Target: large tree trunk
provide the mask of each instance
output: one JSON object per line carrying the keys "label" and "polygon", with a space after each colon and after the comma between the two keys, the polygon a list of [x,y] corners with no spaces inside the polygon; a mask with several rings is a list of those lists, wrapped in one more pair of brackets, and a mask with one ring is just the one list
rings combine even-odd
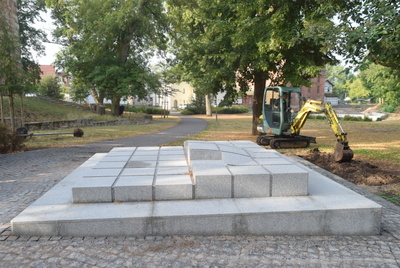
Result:
{"label": "large tree trunk", "polygon": [[4,103],[3,94],[3,90],[1,90],[0,93],[0,109],[1,123],[3,124],[5,123],[4,116]]}
{"label": "large tree trunk", "polygon": [[258,135],[257,127],[259,118],[261,116],[262,112],[262,104],[263,96],[265,88],[266,80],[263,75],[262,72],[256,72],[254,78],[254,97],[252,109],[253,110],[252,127],[252,135]]}
{"label": "large tree trunk", "polygon": [[14,103],[13,94],[11,93],[8,94],[9,104],[9,109],[11,130],[14,131],[15,129],[15,122],[14,107]]}
{"label": "large tree trunk", "polygon": [[212,116],[212,110],[211,103],[210,94],[206,94],[205,97],[206,113],[207,116]]}
{"label": "large tree trunk", "polygon": [[25,126],[24,111],[24,98],[23,100],[24,95],[22,92],[20,95],[20,111],[21,123],[20,127],[24,127]]}
{"label": "large tree trunk", "polygon": [[121,98],[117,95],[115,93],[112,97],[112,104],[111,108],[112,110],[112,114],[115,116],[119,116],[120,99]]}

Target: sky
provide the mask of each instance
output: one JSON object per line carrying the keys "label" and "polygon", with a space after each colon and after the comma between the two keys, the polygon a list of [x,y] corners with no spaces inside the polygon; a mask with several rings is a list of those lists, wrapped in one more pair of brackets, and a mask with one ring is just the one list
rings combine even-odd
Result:
{"label": "sky", "polygon": [[[38,65],[50,65],[54,62],[56,53],[60,50],[61,46],[53,43],[44,43],[45,49],[45,55],[38,56],[36,52],[32,51],[33,58],[40,64]],[[46,21],[42,22],[37,22],[33,25],[38,29],[42,30],[47,34],[49,41],[53,41],[53,38],[51,33],[55,28],[55,27],[52,20],[50,16],[50,11],[46,12],[48,13],[41,13],[42,18]]]}

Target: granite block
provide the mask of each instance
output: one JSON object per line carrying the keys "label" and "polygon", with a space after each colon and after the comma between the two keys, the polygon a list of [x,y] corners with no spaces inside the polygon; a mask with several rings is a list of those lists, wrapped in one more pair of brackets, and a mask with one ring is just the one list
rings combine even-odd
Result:
{"label": "granite block", "polygon": [[125,176],[119,178],[116,182],[113,187],[114,195],[114,201],[130,202],[133,201],[148,201],[152,200],[152,188],[154,176]]}
{"label": "granite block", "polygon": [[271,176],[269,172],[263,168],[259,166],[228,166],[229,171],[233,174],[233,198],[243,198],[266,197],[270,196]]}
{"label": "granite block", "polygon": [[294,165],[264,165],[263,167],[270,172],[272,176],[271,191],[271,196],[299,196],[308,194],[308,172],[305,170],[293,164]]}
{"label": "granite block", "polygon": [[155,195],[155,200],[178,200],[193,199],[193,184],[191,179],[189,175],[157,175],[155,180],[154,189]]}
{"label": "granite block", "polygon": [[192,168],[193,176],[195,180],[195,199],[216,198],[228,198],[232,197],[232,176],[228,169],[222,161],[198,160],[192,162]]}
{"label": "granite block", "polygon": [[194,142],[190,141],[192,142],[187,142],[185,145],[187,149],[187,154],[189,161],[196,160],[220,160],[221,158],[221,152],[216,144],[207,142]]}
{"label": "granite block", "polygon": [[89,177],[87,178],[82,178],[72,186],[72,199],[74,203],[93,203],[108,202],[112,202],[112,193],[111,188],[117,177]]}

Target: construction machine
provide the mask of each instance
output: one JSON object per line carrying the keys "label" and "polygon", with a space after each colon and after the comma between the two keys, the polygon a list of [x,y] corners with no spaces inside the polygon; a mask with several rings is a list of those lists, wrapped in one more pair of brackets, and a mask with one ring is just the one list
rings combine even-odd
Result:
{"label": "construction machine", "polygon": [[316,143],[316,138],[314,137],[300,135],[300,131],[307,119],[310,113],[320,113],[325,115],[336,137],[337,141],[334,153],[334,160],[337,162],[350,162],[354,155],[348,144],[347,138],[347,134],[343,129],[339,122],[338,118],[330,103],[324,103],[320,101],[312,100],[303,101],[302,97],[302,93],[299,88],[289,87],[267,87],[264,92],[262,114],[260,117],[260,123],[257,129],[260,134],[256,141],[260,145],[269,145],[272,149],[281,148],[302,148],[307,147],[312,143]]}

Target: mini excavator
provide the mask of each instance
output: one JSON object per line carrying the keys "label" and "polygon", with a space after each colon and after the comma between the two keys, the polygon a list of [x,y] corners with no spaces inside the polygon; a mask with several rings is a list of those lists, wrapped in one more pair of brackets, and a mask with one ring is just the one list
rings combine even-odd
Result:
{"label": "mini excavator", "polygon": [[288,87],[267,87],[264,92],[262,114],[260,117],[260,123],[257,129],[260,135],[257,139],[258,145],[269,145],[272,149],[283,148],[302,148],[307,147],[312,143],[316,143],[315,137],[306,136],[300,135],[300,131],[311,112],[325,114],[328,121],[337,139],[337,143],[335,149],[333,157],[336,162],[349,162],[353,157],[353,152],[348,145],[347,136],[339,122],[338,118],[330,103],[324,103],[320,101],[312,100],[308,100],[303,103],[301,92],[300,88]]}

